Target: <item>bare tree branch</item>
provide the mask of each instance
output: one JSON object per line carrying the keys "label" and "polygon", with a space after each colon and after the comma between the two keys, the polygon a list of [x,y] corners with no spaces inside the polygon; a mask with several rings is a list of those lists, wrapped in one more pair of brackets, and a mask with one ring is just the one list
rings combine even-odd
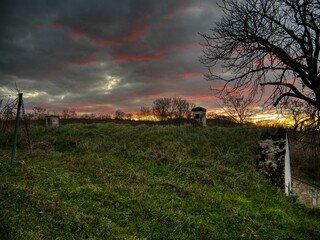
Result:
{"label": "bare tree branch", "polygon": [[[320,111],[320,75],[319,71],[320,51],[320,0],[248,0],[244,1],[230,0],[222,0],[220,6],[225,14],[209,34],[200,34],[205,42],[201,44],[204,48],[203,55],[200,60],[209,70],[205,76],[207,80],[220,81],[225,83],[222,91],[226,94],[237,90],[250,89],[250,94],[255,95],[266,86],[275,86],[272,94],[273,104],[276,106],[281,102],[291,98],[301,99],[318,111]],[[223,72],[219,74],[215,68],[222,63]]]}

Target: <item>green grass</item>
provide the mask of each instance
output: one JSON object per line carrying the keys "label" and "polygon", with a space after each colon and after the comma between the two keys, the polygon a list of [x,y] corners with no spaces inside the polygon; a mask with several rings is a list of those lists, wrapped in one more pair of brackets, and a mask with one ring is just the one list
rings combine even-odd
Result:
{"label": "green grass", "polygon": [[5,239],[183,239],[320,239],[320,211],[316,209],[308,209],[296,203],[294,198],[285,197],[281,190],[274,187],[254,169],[254,160],[257,149],[257,140],[262,134],[260,129],[253,127],[225,128],[211,127],[203,128],[164,126],[133,126],[113,124],[103,124],[81,125],[77,124],[48,129],[42,128],[31,129],[31,138],[34,148],[32,157],[28,152],[25,136],[23,132],[19,140],[16,160],[12,167],[9,163],[10,145],[10,136],[0,136],[0,232],[0,236]]}

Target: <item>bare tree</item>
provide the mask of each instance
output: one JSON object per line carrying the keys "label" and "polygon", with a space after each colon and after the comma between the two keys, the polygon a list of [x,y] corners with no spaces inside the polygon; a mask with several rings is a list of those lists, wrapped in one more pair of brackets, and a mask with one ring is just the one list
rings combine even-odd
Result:
{"label": "bare tree", "polygon": [[0,113],[0,119],[7,120],[13,120],[15,115],[16,101],[9,101],[8,99],[7,103],[4,104],[2,109],[0,109],[1,110]]}
{"label": "bare tree", "polygon": [[140,119],[145,119],[149,117],[152,113],[151,109],[148,107],[142,106],[140,109],[139,115]]}
{"label": "bare tree", "polygon": [[283,112],[285,116],[286,115],[288,114],[292,119],[294,122],[294,129],[297,130],[302,129],[306,127],[308,127],[308,125],[313,125],[314,121],[312,116],[312,112],[313,110],[309,105],[304,102],[300,100],[294,99],[290,99],[292,100],[288,100],[284,106]]}
{"label": "bare tree", "polygon": [[159,119],[162,120],[166,120],[172,118],[173,111],[172,106],[172,99],[170,98],[160,98],[153,101],[152,113]]}
{"label": "bare tree", "polygon": [[231,119],[235,122],[242,124],[244,124],[250,116],[252,116],[253,112],[250,105],[253,103],[253,98],[249,96],[250,97],[246,97],[240,94],[241,93],[237,94],[234,93],[229,95],[222,97],[222,100],[225,107],[223,108],[224,110]]}
{"label": "bare tree", "polygon": [[176,97],[172,98],[162,98],[156,99],[153,103],[153,107],[152,109],[153,113],[158,119],[163,120],[173,119],[174,118],[179,120],[179,124],[180,124],[182,119],[187,118],[187,119],[191,118],[192,114],[192,110],[195,106],[195,104],[191,103],[184,99]]}
{"label": "bare tree", "polygon": [[108,114],[98,114],[96,117],[96,119],[109,119],[112,117]]}
{"label": "bare tree", "polygon": [[127,113],[126,115],[125,113],[125,118],[129,120],[132,120],[133,118],[133,114],[131,113]]}
{"label": "bare tree", "polygon": [[10,129],[10,126],[12,122],[13,119],[14,121],[16,114],[16,110],[18,103],[18,99],[11,99],[11,95],[9,95],[7,99],[2,99],[0,109],[0,133],[4,133]]}
{"label": "bare tree", "polygon": [[[232,0],[222,0],[221,7],[224,13],[221,21],[217,23],[210,34],[201,34],[205,41],[202,45],[205,47],[204,54],[200,61],[208,67],[209,71],[206,75],[206,79],[224,82],[223,92],[229,92],[235,90],[250,89],[252,96],[267,85],[274,88],[270,98],[274,106],[280,106],[290,98],[300,99],[312,107],[314,115],[319,117],[320,105],[320,76],[319,71],[320,35],[320,0],[248,0],[244,1]],[[216,64],[220,62],[226,71],[222,74],[215,74],[214,66],[220,67]]]}
{"label": "bare tree", "polygon": [[114,115],[115,117],[115,119],[123,119],[125,116],[125,112],[124,112],[121,110],[116,110]]}
{"label": "bare tree", "polygon": [[90,115],[87,113],[83,114],[80,116],[80,119],[90,119]]}
{"label": "bare tree", "polygon": [[70,119],[71,117],[71,113],[69,109],[66,109],[62,111],[61,116],[62,118],[66,119]]}
{"label": "bare tree", "polygon": [[33,107],[33,118],[36,120],[43,120],[45,118],[46,110],[45,108],[41,107]]}
{"label": "bare tree", "polygon": [[190,119],[192,115],[192,108],[196,107],[195,106],[195,104],[190,103],[186,100],[181,98],[173,98],[172,101],[173,115],[179,122],[179,126],[181,123],[182,119],[187,118],[185,119]]}
{"label": "bare tree", "polygon": [[61,118],[68,119],[74,119],[78,117],[78,115],[76,111],[72,109],[66,109],[64,110],[63,110],[61,114],[60,113]]}
{"label": "bare tree", "polygon": [[70,111],[69,109],[70,118],[74,119],[78,117],[78,115],[76,111],[72,109]]}

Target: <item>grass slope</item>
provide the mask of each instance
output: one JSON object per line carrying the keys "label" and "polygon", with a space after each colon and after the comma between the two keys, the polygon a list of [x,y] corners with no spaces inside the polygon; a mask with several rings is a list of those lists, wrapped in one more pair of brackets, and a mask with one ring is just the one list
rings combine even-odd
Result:
{"label": "grass slope", "polygon": [[282,191],[270,185],[254,168],[254,160],[257,140],[261,134],[261,130],[252,127],[234,128],[223,128],[213,127],[201,128],[166,126],[133,126],[114,124],[102,124],[82,125],[78,124],[49,129],[42,128],[32,129],[31,138],[34,145],[34,155],[29,157],[24,136],[20,140],[16,160],[13,166],[9,165],[10,135],[0,137],[0,181],[0,236],[5,239],[183,239],[320,239],[320,211],[316,209],[307,209],[296,203],[293,198],[284,197]]}

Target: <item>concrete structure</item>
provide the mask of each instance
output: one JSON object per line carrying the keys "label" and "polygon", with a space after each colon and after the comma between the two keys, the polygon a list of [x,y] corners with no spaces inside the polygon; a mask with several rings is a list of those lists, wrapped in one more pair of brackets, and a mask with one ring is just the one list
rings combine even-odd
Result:
{"label": "concrete structure", "polygon": [[275,140],[269,139],[258,141],[261,148],[260,154],[257,157],[257,164],[258,170],[271,180],[274,185],[284,187],[284,191],[287,196],[292,195],[297,197],[299,202],[309,207],[316,207],[320,208],[320,187],[314,185],[300,179],[296,178],[291,175],[290,156],[290,148],[288,138],[286,135],[286,140]]}
{"label": "concrete structure", "polygon": [[51,115],[47,115],[49,116],[45,116],[46,126],[47,127],[58,127],[59,125],[59,116]]}
{"label": "concrete structure", "polygon": [[196,107],[192,109],[193,114],[193,118],[197,123],[198,121],[198,124],[202,126],[206,126],[206,111],[208,111],[204,108],[200,107]]}
{"label": "concrete structure", "polygon": [[309,207],[320,207],[320,188],[317,187],[303,181],[296,178],[292,178],[292,194],[298,197],[299,202]]}

